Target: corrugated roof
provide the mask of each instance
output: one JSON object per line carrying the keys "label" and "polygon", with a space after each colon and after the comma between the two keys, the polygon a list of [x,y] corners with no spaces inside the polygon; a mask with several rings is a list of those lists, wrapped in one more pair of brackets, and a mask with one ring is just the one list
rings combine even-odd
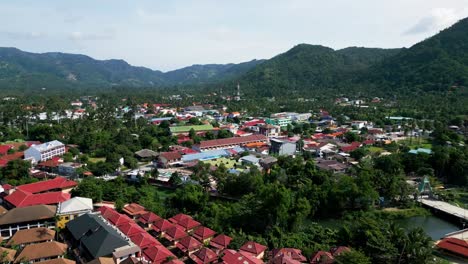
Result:
{"label": "corrugated roof", "polygon": [[54,241],[50,242],[47,242],[36,244],[27,245],[21,252],[17,257],[15,263],[23,263],[24,261],[44,259],[54,257],[61,256],[65,254],[67,250],[68,246],[67,244],[61,243]]}
{"label": "corrugated roof", "polygon": [[9,240],[7,244],[8,246],[34,243],[47,241],[49,240],[53,240],[55,237],[56,232],[53,230],[43,227],[38,227],[40,228],[35,228],[20,230],[15,233]]}
{"label": "corrugated roof", "polygon": [[202,149],[214,147],[220,147],[234,145],[240,145],[258,141],[265,141],[265,143],[268,139],[266,136],[262,135],[249,135],[251,136],[239,137],[227,138],[223,139],[219,139],[203,141],[200,142],[200,149]]}
{"label": "corrugated roof", "polygon": [[34,205],[36,206],[31,206],[19,208],[15,208],[11,210],[0,216],[0,225],[3,225],[19,223],[34,221],[49,219],[54,218],[57,207],[52,205]]}

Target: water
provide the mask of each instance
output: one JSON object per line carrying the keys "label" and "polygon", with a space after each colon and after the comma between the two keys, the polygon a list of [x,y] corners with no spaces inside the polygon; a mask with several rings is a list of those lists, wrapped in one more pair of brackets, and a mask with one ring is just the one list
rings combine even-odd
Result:
{"label": "water", "polygon": [[408,229],[412,228],[421,227],[426,233],[428,235],[435,241],[440,239],[444,237],[448,233],[460,230],[458,226],[447,221],[433,216],[415,216],[405,219],[397,220],[395,221],[403,227]]}

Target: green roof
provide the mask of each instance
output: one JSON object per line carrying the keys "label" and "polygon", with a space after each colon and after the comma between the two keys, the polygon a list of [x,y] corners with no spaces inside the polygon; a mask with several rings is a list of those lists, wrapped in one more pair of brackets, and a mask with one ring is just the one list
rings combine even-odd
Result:
{"label": "green roof", "polygon": [[173,133],[183,133],[188,132],[193,128],[195,132],[200,131],[207,131],[212,130],[215,128],[211,125],[196,125],[192,126],[176,126],[170,127],[170,132]]}

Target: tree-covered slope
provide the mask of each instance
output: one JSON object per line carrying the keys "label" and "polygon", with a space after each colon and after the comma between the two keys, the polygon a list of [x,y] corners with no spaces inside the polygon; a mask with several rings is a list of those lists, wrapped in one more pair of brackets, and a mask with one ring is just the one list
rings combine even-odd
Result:
{"label": "tree-covered slope", "polygon": [[330,48],[316,45],[300,44],[285,53],[279,55],[261,64],[243,76],[242,83],[251,89],[250,92],[258,92],[264,95],[276,95],[282,91],[291,89],[301,91],[310,89],[315,90],[320,90],[328,88],[335,87],[343,81],[351,78],[356,74],[367,69],[372,65],[388,57],[393,56],[400,51],[397,49],[381,49],[352,47],[336,51]]}
{"label": "tree-covered slope", "polygon": [[438,34],[411,47],[403,50],[394,57],[388,58],[371,68],[369,72],[360,76],[358,83],[370,84],[376,87],[392,88],[397,90],[406,89],[410,89],[426,91],[444,91],[453,86],[468,86],[468,18],[460,21],[449,28],[442,31]]}

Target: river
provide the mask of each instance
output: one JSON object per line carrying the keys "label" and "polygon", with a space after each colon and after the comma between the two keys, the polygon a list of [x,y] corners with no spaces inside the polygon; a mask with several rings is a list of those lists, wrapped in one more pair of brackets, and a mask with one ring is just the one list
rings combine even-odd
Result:
{"label": "river", "polygon": [[421,227],[432,239],[436,241],[444,237],[448,233],[460,230],[460,228],[456,225],[443,219],[433,216],[414,216],[406,219],[396,220],[396,222],[406,229]]}

